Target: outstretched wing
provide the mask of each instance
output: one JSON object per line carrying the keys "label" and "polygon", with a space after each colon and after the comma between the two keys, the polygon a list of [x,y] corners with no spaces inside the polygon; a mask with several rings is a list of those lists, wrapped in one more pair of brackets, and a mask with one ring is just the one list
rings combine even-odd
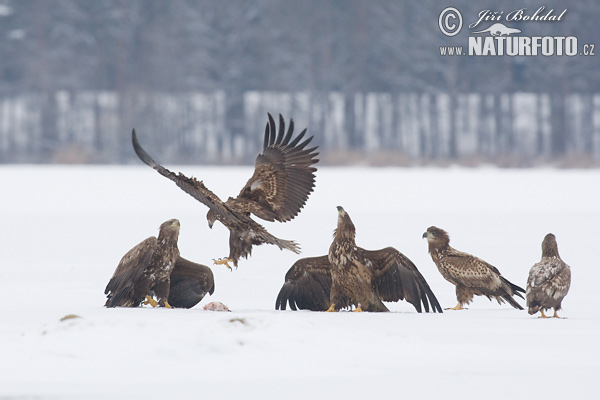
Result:
{"label": "outstretched wing", "polygon": [[306,133],[306,129],[293,139],[294,123],[290,120],[289,129],[285,132],[285,121],[279,114],[279,131],[272,116],[268,114],[269,121],[266,126],[263,149],[263,153],[257,156],[254,173],[240,192],[237,198],[228,200],[227,204],[239,212],[251,213],[264,220],[285,222],[294,218],[301,211],[314,187],[316,168],[311,166],[318,162],[316,147],[304,149],[312,141],[313,136],[301,142]]}
{"label": "outstretched wing", "polygon": [[437,299],[425,279],[410,259],[409,259],[393,247],[388,247],[383,249],[372,251],[362,249],[361,255],[371,263],[374,273],[373,283],[381,299],[385,301],[398,301],[404,299],[413,305],[418,312],[422,312],[422,306],[428,313],[430,310],[430,304],[432,312],[442,312],[442,309]]}
{"label": "outstretched wing", "polygon": [[149,265],[153,254],[156,248],[157,238],[153,236],[146,239],[137,245],[125,254],[120,261],[104,292],[108,298],[105,304],[106,307],[129,306],[135,306],[138,304],[133,304],[134,299],[131,298],[136,285],[143,272]]}
{"label": "outstretched wing", "polygon": [[177,186],[197,200],[206,205],[218,215],[223,223],[227,225],[235,222],[235,218],[225,204],[221,201],[217,195],[204,186],[203,182],[193,177],[189,178],[180,173],[176,174],[154,161],[145,150],[141,147],[134,128],[132,132],[132,143],[135,151],[138,156],[143,162],[157,171],[162,175],[175,182]]}
{"label": "outstretched wing", "polygon": [[178,308],[191,308],[201,301],[207,293],[212,295],[214,291],[214,277],[211,269],[204,265],[192,262],[179,256],[170,277],[170,289],[168,301],[171,306]]}
{"label": "outstretched wing", "polygon": [[[288,302],[291,310],[304,309],[315,311],[324,311],[328,309],[330,300],[331,282],[331,266],[327,256],[303,258],[295,262],[285,275],[285,281],[276,299],[276,309],[286,310]],[[341,305],[340,308],[346,307]]]}

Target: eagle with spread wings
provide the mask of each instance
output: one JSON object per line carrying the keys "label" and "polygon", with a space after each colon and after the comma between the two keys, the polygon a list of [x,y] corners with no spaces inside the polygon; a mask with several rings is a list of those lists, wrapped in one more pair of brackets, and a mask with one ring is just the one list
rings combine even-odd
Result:
{"label": "eagle with spread wings", "polygon": [[543,312],[553,307],[554,311],[553,318],[560,318],[556,312],[561,309],[562,301],[568,292],[570,287],[571,279],[571,273],[570,268],[561,258],[558,252],[558,248],[555,235],[549,232],[545,237],[542,243],[542,256],[541,261],[535,264],[531,269],[529,273],[526,289],[526,296],[528,312],[531,316],[540,310],[542,318],[548,318]]}
{"label": "eagle with spread wings", "polygon": [[424,311],[442,312],[441,306],[424,278],[413,263],[405,256],[393,247],[372,251],[366,250],[356,246],[355,239],[355,227],[350,217],[342,207],[338,207],[338,223],[334,235],[334,239],[327,256],[300,259],[287,271],[284,284],[280,291],[276,301],[276,308],[285,310],[288,303],[293,311],[298,308],[316,311],[335,311],[355,305],[355,311],[389,311],[382,301],[394,301],[405,300],[412,304],[419,313]]}
{"label": "eagle with spread wings", "polygon": [[501,304],[506,301],[516,309],[523,310],[522,306],[518,304],[512,296],[517,296],[523,298],[522,294],[525,290],[504,278],[496,267],[470,254],[458,251],[449,245],[450,238],[447,232],[432,225],[422,236],[428,240],[429,252],[436,266],[444,278],[456,286],[456,293],[458,304],[451,310],[462,310],[464,304],[469,304],[475,295],[483,295],[490,299],[494,298]]}
{"label": "eagle with spread wings", "polygon": [[215,221],[219,221],[230,230],[229,244],[230,254],[226,259],[214,261],[218,264],[224,264],[230,269],[229,262],[237,267],[239,258],[251,256],[252,246],[264,244],[270,244],[299,253],[299,246],[293,241],[279,239],[269,233],[266,229],[251,218],[251,214],[268,221],[287,222],[296,217],[305,204],[314,187],[316,169],[313,165],[318,163],[316,147],[306,148],[314,136],[302,141],[307,131],[305,129],[293,139],[294,123],[291,119],[286,133],[284,118],[280,114],[278,130],[272,116],[268,113],[268,122],[265,130],[263,152],[257,156],[254,173],[242,189],[236,198],[230,197],[224,202],[200,181],[193,177],[189,178],[181,173],[176,174],[154,161],[141,146],[133,129],[132,136],[133,147],[139,158],[162,175],[175,182],[178,187],[208,207],[207,219],[211,229]]}

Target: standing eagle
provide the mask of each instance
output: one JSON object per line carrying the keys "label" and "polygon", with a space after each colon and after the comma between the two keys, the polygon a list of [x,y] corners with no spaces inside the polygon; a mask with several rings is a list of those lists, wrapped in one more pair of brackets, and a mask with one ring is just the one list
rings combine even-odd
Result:
{"label": "standing eagle", "polygon": [[328,256],[305,258],[297,261],[286,274],[286,281],[279,293],[276,303],[276,309],[285,309],[288,302],[293,310],[297,308],[319,311],[334,311],[355,305],[357,311],[389,311],[382,301],[397,301],[405,299],[419,312],[432,310],[442,312],[440,305],[424,278],[413,263],[404,255],[392,247],[371,251],[357,247],[355,241],[355,228],[349,216],[342,207],[338,207],[338,222]]}
{"label": "standing eagle", "polygon": [[560,258],[555,235],[549,233],[545,237],[542,243],[542,256],[541,261],[535,264],[530,270],[526,289],[526,296],[528,312],[531,316],[540,310],[542,318],[548,318],[543,311],[554,307],[554,318],[560,318],[556,312],[561,309],[562,301],[568,292],[570,287],[571,277],[570,267]]}
{"label": "standing eagle", "polygon": [[[137,245],[124,255],[118,265],[104,292],[107,296],[106,307],[137,307],[145,300],[154,306],[160,305],[164,307],[171,308],[168,301],[170,288],[170,276],[179,256],[179,251],[177,245],[180,227],[178,219],[171,219],[161,224],[158,237],[151,236]],[[158,303],[149,295],[153,292],[157,296]]]}
{"label": "standing eagle", "polygon": [[201,301],[208,292],[211,296],[214,292],[214,277],[211,269],[204,265],[195,263],[180,257],[176,260],[174,268],[170,276],[170,289],[168,299],[168,303],[175,308],[191,308]]}
{"label": "standing eagle", "polygon": [[449,236],[447,232],[434,226],[430,226],[422,237],[427,238],[430,254],[439,271],[445,279],[455,285],[458,304],[452,310],[463,310],[463,304],[469,304],[475,295],[484,295],[490,299],[494,298],[501,304],[505,301],[515,308],[522,310],[523,308],[516,302],[512,296],[516,295],[523,298],[520,292],[525,293],[524,289],[510,282],[502,276],[498,269],[490,264],[470,254],[458,251],[449,246]]}
{"label": "standing eagle", "polygon": [[155,162],[141,147],[133,129],[132,138],[134,150],[141,160],[164,176],[172,180],[184,191],[208,207],[207,219],[210,227],[218,220],[230,230],[229,246],[230,251],[227,259],[214,261],[218,264],[224,264],[230,269],[229,262],[233,262],[236,268],[240,257],[247,258],[251,253],[253,245],[260,245],[265,243],[277,245],[281,249],[287,249],[299,254],[299,248],[295,242],[280,239],[272,235],[262,226],[249,217],[251,213],[267,221],[287,222],[294,218],[302,209],[314,187],[316,168],[311,166],[318,162],[316,147],[305,149],[314,136],[300,142],[306,132],[306,128],[292,140],[294,124],[292,119],[286,133],[285,122],[281,114],[278,132],[273,117],[269,114],[264,136],[263,153],[257,156],[253,175],[235,198],[230,197],[224,202],[194,177],[189,178],[180,173],[176,174]]}

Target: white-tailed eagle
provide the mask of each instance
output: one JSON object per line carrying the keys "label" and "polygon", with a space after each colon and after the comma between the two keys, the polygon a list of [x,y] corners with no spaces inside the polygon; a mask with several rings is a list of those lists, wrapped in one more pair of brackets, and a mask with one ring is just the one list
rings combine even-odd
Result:
{"label": "white-tailed eagle", "polygon": [[316,147],[305,149],[314,137],[301,141],[306,132],[306,128],[293,139],[294,124],[292,119],[286,133],[285,122],[280,114],[279,131],[272,117],[269,113],[264,137],[263,152],[257,156],[253,175],[235,198],[230,197],[224,202],[194,177],[189,178],[180,173],[176,174],[155,162],[141,147],[133,129],[132,138],[134,150],[141,160],[164,176],[173,181],[184,191],[208,207],[207,219],[210,228],[217,219],[230,230],[229,246],[230,250],[228,259],[215,261],[228,266],[230,261],[237,267],[239,258],[251,256],[252,246],[266,243],[276,245],[281,249],[287,249],[299,254],[299,247],[295,242],[278,238],[272,235],[262,226],[250,218],[251,214],[268,221],[287,222],[294,218],[302,209],[314,187],[316,168],[312,166],[318,162]]}
{"label": "white-tailed eagle", "polygon": [[553,307],[554,311],[553,317],[560,318],[556,312],[561,309],[562,301],[568,292],[570,287],[571,277],[570,267],[562,260],[559,254],[555,235],[549,233],[545,237],[542,243],[542,256],[541,261],[535,264],[530,270],[526,289],[526,296],[528,313],[532,315],[540,311],[542,318],[548,318],[543,312]]}
{"label": "white-tailed eagle", "polygon": [[462,310],[464,304],[469,304],[475,295],[483,295],[490,299],[494,298],[501,304],[506,301],[515,308],[522,310],[522,306],[517,303],[513,297],[514,295],[523,298],[524,289],[510,282],[502,276],[498,269],[490,264],[470,254],[458,251],[449,245],[449,236],[447,232],[432,225],[422,236],[428,240],[429,252],[436,266],[444,278],[456,286],[456,292],[458,303],[452,310]]}
{"label": "white-tailed eagle", "polygon": [[426,311],[443,312],[438,301],[424,278],[413,263],[404,255],[392,247],[371,251],[356,246],[355,239],[355,228],[349,216],[342,207],[338,207],[338,223],[334,235],[334,239],[327,256],[300,259],[287,272],[284,284],[280,291],[276,301],[276,309],[285,309],[288,302],[291,309],[307,309],[317,311],[335,311],[355,305],[357,311],[389,311],[382,301],[394,301],[405,300],[412,304],[418,312]]}

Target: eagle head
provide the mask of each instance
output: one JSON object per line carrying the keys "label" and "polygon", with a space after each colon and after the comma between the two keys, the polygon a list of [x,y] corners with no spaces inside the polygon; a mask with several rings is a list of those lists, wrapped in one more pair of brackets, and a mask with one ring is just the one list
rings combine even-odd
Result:
{"label": "eagle head", "polygon": [[179,233],[180,227],[180,223],[178,219],[171,219],[162,223],[159,229],[159,240],[162,238],[169,237],[177,240]]}
{"label": "eagle head", "polygon": [[209,209],[209,210],[206,216],[208,222],[209,228],[213,229],[212,228],[214,223],[217,219],[217,214],[213,209]]}
{"label": "eagle head", "polygon": [[342,236],[354,239],[355,233],[355,227],[347,212],[341,206],[337,206],[338,214],[338,220],[337,227],[334,233],[334,236]]}
{"label": "eagle head", "polygon": [[439,248],[443,248],[449,244],[449,236],[447,232],[442,229],[438,228],[434,226],[430,226],[427,230],[422,237],[427,238],[428,244],[429,242],[430,247]]}
{"label": "eagle head", "polygon": [[558,249],[555,235],[549,232],[545,237],[542,243],[542,257],[559,257]]}

